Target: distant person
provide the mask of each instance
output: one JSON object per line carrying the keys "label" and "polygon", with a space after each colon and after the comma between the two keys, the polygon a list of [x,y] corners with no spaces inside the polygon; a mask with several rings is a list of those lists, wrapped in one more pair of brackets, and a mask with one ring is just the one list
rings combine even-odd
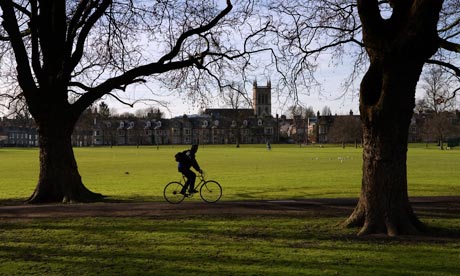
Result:
{"label": "distant person", "polygon": [[267,150],[271,150],[271,146],[270,142],[267,142],[266,145]]}
{"label": "distant person", "polygon": [[182,173],[187,179],[187,180],[183,188],[180,192],[181,194],[186,195],[187,188],[189,188],[189,193],[197,193],[198,191],[194,189],[195,185],[196,175],[191,169],[192,167],[201,174],[203,173],[198,163],[195,158],[195,155],[198,149],[198,145],[194,144],[196,145],[192,145],[191,149],[180,152],[176,154],[176,161],[178,161],[178,171]]}

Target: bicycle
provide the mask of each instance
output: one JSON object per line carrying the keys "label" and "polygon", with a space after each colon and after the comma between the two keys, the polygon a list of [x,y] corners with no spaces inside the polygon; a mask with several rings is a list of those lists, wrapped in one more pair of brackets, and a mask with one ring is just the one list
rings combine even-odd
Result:
{"label": "bicycle", "polygon": [[[221,186],[217,181],[213,180],[206,180],[204,174],[198,174],[199,182],[194,188],[199,191],[200,196],[202,200],[208,203],[215,203],[221,198],[222,194],[222,190]],[[173,181],[169,183],[165,186],[163,194],[166,201],[173,204],[178,204],[182,202],[186,198],[184,197],[192,198],[194,194],[192,193],[187,193],[184,195],[180,193],[186,181],[186,177],[182,174],[182,180],[177,181]]]}

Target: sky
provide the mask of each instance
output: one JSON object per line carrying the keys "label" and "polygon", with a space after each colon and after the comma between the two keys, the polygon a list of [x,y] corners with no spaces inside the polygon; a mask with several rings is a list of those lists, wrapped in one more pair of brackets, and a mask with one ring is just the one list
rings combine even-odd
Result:
{"label": "sky", "polygon": [[[332,67],[324,65],[320,67],[316,74],[316,79],[322,84],[321,91],[299,94],[299,98],[300,104],[304,107],[312,107],[315,112],[321,112],[325,106],[330,108],[332,114],[343,115],[349,114],[351,109],[354,115],[359,115],[359,84],[361,77],[357,78],[357,83],[349,91],[345,92],[341,84],[348,76],[350,71],[347,64],[336,67]],[[201,107],[199,103],[188,102],[185,95],[181,95],[176,92],[166,91],[159,92],[152,99],[152,94],[141,86],[134,89],[128,94],[134,98],[148,98],[167,103],[164,107],[154,102],[139,102],[134,107],[130,107],[109,99],[102,99],[109,104],[109,108],[114,108],[119,115],[126,112],[133,113],[140,109],[145,109],[150,107],[159,108],[164,114],[165,118],[171,118],[179,116],[197,114],[204,108],[226,108],[221,97],[215,95],[211,96],[207,105]],[[289,115],[288,108],[293,105],[292,99],[282,96],[278,97],[272,81],[272,115]],[[256,79],[259,85],[266,86],[267,78],[262,76]],[[416,93],[416,99],[422,99],[424,92],[419,88]],[[249,96],[252,96],[252,82],[247,87],[247,91],[251,91]],[[150,90],[162,91],[158,87],[151,85]],[[145,97],[141,95],[145,93]]]}
{"label": "sky", "polygon": [[[350,71],[345,63],[339,67],[330,67],[330,62],[326,59],[317,72],[317,81],[322,84],[321,91],[304,92],[300,91],[299,98],[300,104],[304,107],[312,107],[315,112],[320,111],[326,106],[330,108],[333,114],[347,114],[352,110],[354,114],[359,114],[359,99],[357,90],[349,91],[342,97],[340,96],[344,93],[340,84],[348,75]],[[198,104],[194,104],[187,100],[185,95],[179,95],[170,91],[166,91],[152,84],[149,87],[151,91],[158,91],[153,98],[158,101],[167,102],[167,108],[151,102],[137,104],[133,107],[126,106],[108,98],[103,100],[111,107],[115,108],[117,113],[121,114],[126,112],[135,113],[136,110],[151,107],[159,107],[166,117],[182,116],[184,114],[197,114],[203,107]],[[294,104],[291,99],[284,96],[278,96],[278,91],[275,90],[276,76],[269,76],[272,82],[272,115],[287,115],[288,108]],[[138,98],[152,98],[152,93],[141,86],[137,86],[134,88],[129,88],[131,94],[136,96],[128,96],[127,100]],[[205,108],[225,108],[223,100],[214,94]],[[251,57],[251,63],[256,65],[260,61],[263,63],[272,59],[269,57]],[[261,74],[254,77],[257,81],[259,85],[265,85],[268,77]],[[249,97],[252,96],[252,81],[249,77],[249,83],[246,84],[246,90],[249,91]],[[268,69],[259,64],[261,72]],[[238,43],[239,39],[236,32],[234,42]],[[222,0],[217,3],[224,3]]]}
{"label": "sky", "polygon": [[[359,114],[359,95],[358,97],[359,78],[357,83],[354,88],[344,94],[341,84],[346,78],[351,70],[347,67],[351,65],[346,63],[336,66],[332,66],[326,59],[320,66],[317,72],[316,77],[317,81],[322,84],[321,91],[313,91],[308,93],[300,91],[299,98],[299,103],[304,107],[312,107],[315,112],[321,112],[325,106],[329,107],[332,113],[340,115],[349,114],[350,110],[355,114]],[[150,107],[159,108],[164,114],[166,118],[170,118],[187,114],[197,114],[202,108],[224,108],[225,106],[222,99],[215,95],[210,96],[209,101],[206,106],[189,101],[184,94],[181,95],[175,92],[164,90],[158,87],[154,84],[149,84],[149,90],[142,86],[130,86],[123,97],[128,102],[132,102],[144,98],[149,98],[149,101],[142,101],[131,107],[124,105],[109,97],[105,97],[100,100],[105,102],[119,114],[127,112],[134,113],[140,109],[145,109]],[[278,96],[273,80],[272,81],[272,115],[288,115],[288,108],[293,105],[292,99],[282,96]],[[267,81],[267,77],[261,75],[253,78],[257,81],[259,85],[265,85]],[[246,89],[252,91],[252,83],[248,83]],[[422,98],[419,91],[417,98]],[[164,105],[157,104],[162,101]],[[156,91],[153,96],[152,91]],[[249,97],[253,95],[249,92]]]}
{"label": "sky", "polygon": [[[316,74],[317,80],[322,84],[321,91],[315,91],[308,93],[300,91],[299,98],[300,104],[305,107],[312,107],[315,112],[321,112],[325,106],[329,107],[333,114],[343,115],[348,113],[352,110],[354,114],[359,114],[359,98],[357,88],[346,92],[345,95],[341,84],[348,75],[349,70],[345,64],[344,66],[334,67],[322,66]],[[131,107],[121,104],[114,100],[107,98],[102,100],[105,102],[119,114],[127,112],[134,113],[138,110],[150,107],[159,108],[164,114],[166,118],[170,118],[178,116],[196,114],[203,108],[223,108],[227,107],[219,96],[212,96],[209,103],[205,106],[187,101],[185,95],[181,95],[176,92],[167,91],[163,90],[152,97],[152,93],[142,86],[128,88],[127,101],[129,97],[136,98],[151,98],[157,101],[166,102],[167,106],[162,106],[154,102],[140,102]],[[272,81],[272,115],[288,115],[288,108],[293,105],[292,99],[285,96],[278,96],[275,86]],[[258,85],[266,85],[267,81],[267,77],[261,76],[256,79]],[[150,90],[161,91],[161,89],[150,83]],[[252,97],[252,83],[248,83],[247,89]]]}
{"label": "sky", "polygon": [[[307,107],[312,107],[315,112],[321,112],[325,106],[329,107],[333,114],[342,115],[349,114],[350,110],[357,116],[359,113],[359,97],[357,87],[352,91],[348,91],[343,96],[343,89],[340,84],[346,76],[344,72],[338,73],[332,69],[330,72],[321,74],[317,77],[323,86],[321,92],[312,92],[309,94],[304,93],[298,96],[302,106]],[[110,108],[114,108],[119,115],[126,112],[133,113],[140,109],[145,109],[150,107],[159,108],[164,114],[166,118],[171,118],[184,115],[198,114],[202,108],[199,104],[188,101],[184,95],[180,95],[176,92],[165,92],[163,96],[158,95],[153,98],[155,100],[167,103],[165,107],[156,103],[148,102],[140,102],[131,107],[121,104],[115,100],[103,99],[108,104]],[[287,109],[292,106],[292,102],[284,97],[278,98],[274,89],[272,89],[272,115],[288,115]],[[227,108],[222,100],[217,97],[212,97],[211,102],[203,108]],[[423,92],[419,89],[416,95],[417,100],[423,98]],[[258,79],[258,85],[266,85],[266,80]],[[137,95],[142,94],[142,88],[136,88]],[[150,98],[150,93],[146,92]]]}
{"label": "sky", "polygon": [[[357,95],[347,95],[342,98],[336,98],[339,96],[331,92],[330,94],[321,93],[323,94],[316,93],[308,95],[302,95],[299,97],[304,107],[313,107],[314,112],[321,111],[326,105],[330,108],[333,114],[348,114],[351,109],[354,114],[359,114],[359,100]],[[134,113],[139,109],[144,109],[150,106],[159,107],[161,111],[165,113],[165,117],[170,118],[187,114],[198,114],[201,108],[197,104],[189,103],[179,95],[177,96],[170,96],[158,97],[159,100],[168,102],[167,108],[157,105],[152,105],[142,103],[138,103],[133,107],[126,106],[111,100],[105,100],[109,107],[113,108],[120,114],[127,112]],[[272,115],[287,115],[287,110],[292,104],[287,104],[278,99],[276,95],[272,95]],[[216,100],[212,102],[206,108],[227,108],[221,101]],[[276,93],[274,90],[272,93]]]}
{"label": "sky", "polygon": [[[321,112],[325,106],[329,107],[332,113],[340,115],[349,114],[350,110],[355,114],[359,114],[359,95],[358,90],[361,77],[358,77],[354,87],[345,93],[341,84],[348,76],[351,71],[351,61],[344,57],[343,64],[333,66],[328,60],[324,60],[316,73],[316,79],[322,86],[320,91],[305,93],[300,92],[299,97],[300,104],[304,107],[312,107],[315,112]],[[119,114],[127,112],[134,113],[139,109],[144,109],[149,107],[160,108],[167,118],[179,116],[186,114],[197,114],[203,107],[196,103],[195,104],[186,100],[185,95],[181,95],[168,91],[163,91],[155,95],[153,99],[159,101],[168,103],[165,107],[159,105],[151,102],[137,104],[133,107],[124,106],[114,101],[108,99],[104,99],[110,106],[116,109]],[[288,108],[293,105],[292,99],[287,98],[283,96],[278,97],[272,81],[272,115],[288,115]],[[205,108],[222,108],[226,107],[221,99],[213,94]],[[152,97],[149,92],[143,91],[143,87],[136,87],[134,92],[140,99],[145,92],[146,97]],[[267,78],[261,75],[256,77],[259,85],[265,85]],[[418,88],[416,96],[417,100],[423,98],[423,91]],[[162,91],[153,85],[149,88],[154,91]],[[248,83],[246,88],[250,92],[252,84]]]}

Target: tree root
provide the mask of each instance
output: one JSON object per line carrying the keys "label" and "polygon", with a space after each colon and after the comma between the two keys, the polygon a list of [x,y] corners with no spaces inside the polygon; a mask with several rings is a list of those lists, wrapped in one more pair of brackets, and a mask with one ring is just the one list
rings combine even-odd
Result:
{"label": "tree root", "polygon": [[399,213],[397,218],[390,219],[384,216],[366,216],[366,212],[358,205],[353,212],[345,221],[341,223],[342,227],[352,228],[356,227],[360,228],[357,234],[359,236],[363,236],[377,234],[384,234],[390,237],[394,237],[402,235],[419,235],[427,231],[427,227],[420,221],[412,211]]}
{"label": "tree root", "polygon": [[24,202],[27,204],[33,204],[56,203],[84,203],[97,202],[101,201],[105,198],[102,194],[93,192],[89,190],[81,183],[77,187],[76,189],[71,189],[74,191],[65,195],[63,191],[55,192],[57,191],[51,192],[47,189],[36,189],[34,193]]}

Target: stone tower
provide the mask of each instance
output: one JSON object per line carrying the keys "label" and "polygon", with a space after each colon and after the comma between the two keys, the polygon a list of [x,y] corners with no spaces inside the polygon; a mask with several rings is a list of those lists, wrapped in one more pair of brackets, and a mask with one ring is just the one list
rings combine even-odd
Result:
{"label": "stone tower", "polygon": [[266,86],[258,86],[256,81],[253,82],[253,102],[254,112],[256,116],[271,116],[271,83],[269,79]]}

